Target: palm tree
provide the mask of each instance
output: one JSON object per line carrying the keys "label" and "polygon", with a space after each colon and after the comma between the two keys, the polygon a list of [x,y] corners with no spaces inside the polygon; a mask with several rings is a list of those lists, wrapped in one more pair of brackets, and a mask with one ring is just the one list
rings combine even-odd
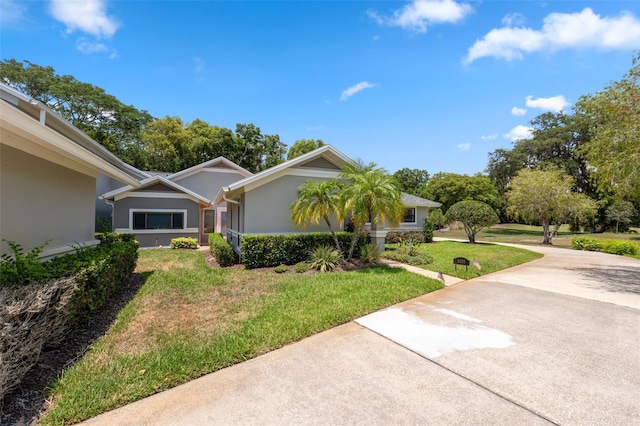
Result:
{"label": "palm tree", "polygon": [[342,252],[337,236],[331,224],[330,217],[333,213],[340,220],[344,219],[340,208],[340,193],[341,185],[337,180],[317,181],[308,180],[297,190],[297,198],[291,206],[292,213],[291,218],[296,226],[304,228],[310,223],[315,224],[319,224],[321,220],[325,221],[333,237],[336,248],[341,254]]}
{"label": "palm tree", "polygon": [[383,169],[378,167],[375,163],[364,164],[359,160],[344,167],[340,177],[348,182],[341,193],[342,201],[345,211],[349,211],[354,225],[354,230],[347,260],[351,260],[355,245],[367,222],[371,221],[372,230],[376,229],[378,224],[383,225],[386,219],[393,226],[399,224],[406,212],[401,199],[401,192],[394,178]]}

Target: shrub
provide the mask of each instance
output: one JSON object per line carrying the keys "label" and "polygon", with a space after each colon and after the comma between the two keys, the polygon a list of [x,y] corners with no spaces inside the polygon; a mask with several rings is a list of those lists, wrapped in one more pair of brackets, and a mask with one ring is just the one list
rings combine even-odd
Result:
{"label": "shrub", "polygon": [[639,246],[635,242],[631,241],[617,240],[602,240],[602,251],[606,253],[620,255],[635,255],[639,254],[640,250]]}
{"label": "shrub", "polygon": [[389,259],[408,264],[416,266],[420,266],[430,264],[433,262],[433,257],[426,253],[418,252],[412,255],[400,252],[397,250],[393,251],[386,251],[383,256]]}
{"label": "shrub", "polygon": [[40,246],[34,248],[26,254],[22,246],[14,242],[1,239],[8,244],[11,255],[7,252],[0,257],[0,287],[12,285],[22,285],[48,277],[49,275],[39,258],[47,243],[46,242]]}
{"label": "shrub", "polygon": [[280,265],[274,268],[274,272],[279,273],[286,273],[288,270],[288,266],[283,264]]}
{"label": "shrub", "polygon": [[[243,263],[247,269],[266,267],[274,267],[281,264],[292,265],[307,260],[311,252],[316,248],[322,246],[334,246],[333,237],[328,233],[308,233],[306,234],[266,235],[244,235],[241,241]],[[351,239],[351,233],[341,232],[336,234],[343,250],[342,256],[346,256]],[[366,242],[366,235],[361,235],[353,253],[360,253],[360,249]]]}
{"label": "shrub", "polygon": [[414,230],[410,231],[401,231],[397,230],[395,231],[389,231],[385,239],[385,243],[390,244],[400,243],[406,240],[412,240],[418,242],[424,242],[424,236],[422,232]]}
{"label": "shrub", "polygon": [[[14,254],[12,259],[3,257],[0,263],[3,272],[9,271],[15,278],[0,289],[0,343],[0,398],[18,383],[29,368],[35,364],[44,345],[54,343],[62,338],[68,326],[86,319],[110,297],[122,288],[130,279],[136,264],[138,253],[138,246],[136,241],[125,236],[126,242],[116,234],[103,234],[101,239],[102,243],[96,247],[79,247],[76,252],[64,255],[42,263],[36,268],[37,256],[44,245],[25,255],[18,244],[12,243]],[[35,268],[42,279],[37,281],[33,280]],[[18,266],[26,259],[29,265],[26,269]],[[14,275],[14,271],[23,271],[23,275]]]}
{"label": "shrub", "polygon": [[342,257],[342,254],[338,250],[331,246],[320,246],[312,251],[310,259],[310,266],[315,269],[319,270],[321,272],[330,272],[335,268]]}
{"label": "shrub", "polygon": [[597,239],[585,237],[574,237],[571,242],[571,247],[576,250],[597,251],[601,250],[602,246],[601,241]]}
{"label": "shrub", "polygon": [[235,254],[230,244],[226,241],[223,238],[220,234],[215,233],[211,233],[209,236],[209,240],[210,250],[216,259],[218,263],[221,267],[225,267],[232,266],[235,262]]}
{"label": "shrub", "polygon": [[428,218],[424,220],[423,229],[423,241],[427,243],[429,243],[433,242],[434,229],[434,225]]}
{"label": "shrub", "polygon": [[364,263],[369,264],[376,264],[379,262],[381,255],[381,250],[377,245],[373,244],[369,244],[362,246],[360,256]]}
{"label": "shrub", "polygon": [[11,390],[17,386],[25,375],[37,362],[41,351],[46,344],[53,342],[62,337],[68,321],[68,306],[73,294],[77,287],[77,281],[72,278],[62,278],[45,282],[36,282],[21,286],[5,287],[0,290],[0,342],[0,401]]}
{"label": "shrub", "polygon": [[418,254],[417,244],[412,240],[406,240],[399,244],[396,250],[399,254],[410,256],[414,256]]}
{"label": "shrub", "polygon": [[306,262],[299,262],[295,264],[294,269],[296,273],[303,273],[308,271],[312,267]]}
{"label": "shrub", "polygon": [[487,204],[482,202],[470,200],[464,200],[456,203],[450,207],[444,217],[448,223],[457,222],[462,223],[470,243],[475,243],[475,237],[477,233],[484,228],[492,226],[500,222],[498,216],[493,208]]}
{"label": "shrub", "polygon": [[196,238],[188,237],[180,237],[171,239],[170,246],[171,249],[198,249],[198,242]]}

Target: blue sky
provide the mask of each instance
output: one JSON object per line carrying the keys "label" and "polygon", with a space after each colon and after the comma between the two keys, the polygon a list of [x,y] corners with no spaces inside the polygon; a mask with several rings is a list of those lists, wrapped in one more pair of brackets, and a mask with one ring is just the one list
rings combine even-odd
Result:
{"label": "blue sky", "polygon": [[149,111],[155,117],[178,116],[188,123],[197,117],[211,124],[235,129],[235,123],[254,123],[266,134],[279,134],[282,141],[291,146],[297,139],[321,139],[352,157],[374,162],[392,172],[404,167],[469,174],[484,171],[490,151],[510,147],[514,138],[526,137],[529,121],[544,111],[569,111],[581,95],[597,92],[630,69],[634,49],[640,49],[640,1],[476,1],[430,0],[400,1],[40,1],[0,0],[0,54],[3,59],[28,60],[101,87],[127,104]]}

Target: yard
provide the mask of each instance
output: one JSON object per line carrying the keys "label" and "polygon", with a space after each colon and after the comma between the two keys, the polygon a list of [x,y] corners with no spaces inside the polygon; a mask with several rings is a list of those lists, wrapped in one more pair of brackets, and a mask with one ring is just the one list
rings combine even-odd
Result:
{"label": "yard", "polygon": [[[51,406],[40,421],[45,424],[69,424],[83,420],[236,363],[246,360],[385,307],[442,288],[442,283],[402,270],[382,266],[338,273],[293,273],[276,274],[271,270],[246,270],[240,267],[219,269],[210,267],[201,252],[182,250],[141,250],[137,271],[144,283],[137,294],[118,315],[109,332],[95,343],[82,359],[65,371],[53,388]],[[436,260],[432,266],[454,275],[449,269],[452,254],[480,259],[483,273],[515,265],[535,258],[536,254],[510,249],[496,251],[497,246],[456,243],[437,243],[423,246]],[[468,276],[477,276],[480,272],[470,267]],[[458,267],[458,275],[467,276]]]}

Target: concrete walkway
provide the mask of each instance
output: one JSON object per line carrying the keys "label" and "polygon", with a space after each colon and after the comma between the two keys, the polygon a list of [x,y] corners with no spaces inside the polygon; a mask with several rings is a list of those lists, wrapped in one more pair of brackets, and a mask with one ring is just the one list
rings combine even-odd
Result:
{"label": "concrete walkway", "polygon": [[411,424],[449,425],[454,424],[564,424],[569,425],[636,424],[640,414],[640,312],[640,260],[602,254],[541,247],[524,247],[545,253],[545,257],[521,266],[469,280],[388,308],[274,351],[91,419],[86,424],[99,425],[301,424],[310,425],[360,424],[364,425]]}

